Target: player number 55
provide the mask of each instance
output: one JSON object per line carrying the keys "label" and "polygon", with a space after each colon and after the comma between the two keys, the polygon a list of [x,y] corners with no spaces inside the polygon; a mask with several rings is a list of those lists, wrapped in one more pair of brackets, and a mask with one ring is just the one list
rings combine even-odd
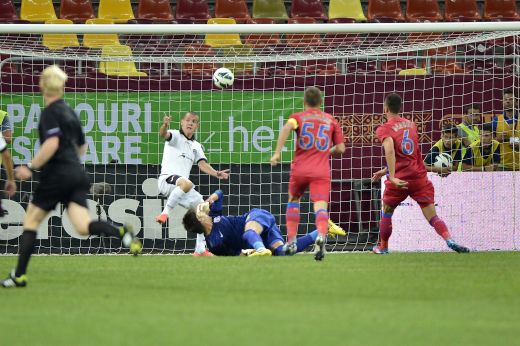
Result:
{"label": "player number 55", "polygon": [[325,124],[321,124],[318,129],[317,139],[316,140],[312,131],[314,127],[314,123],[309,123],[305,122],[307,123],[303,123],[298,144],[301,149],[307,150],[314,146],[320,151],[325,151],[329,149],[329,137],[326,132],[330,129],[330,125]]}

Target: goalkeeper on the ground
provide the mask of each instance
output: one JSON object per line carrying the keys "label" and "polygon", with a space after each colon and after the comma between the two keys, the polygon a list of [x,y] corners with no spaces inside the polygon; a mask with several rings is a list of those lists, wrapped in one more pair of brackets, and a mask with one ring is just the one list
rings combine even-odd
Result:
{"label": "goalkeeper on the ground", "polygon": [[[183,218],[183,225],[187,231],[199,234],[204,234],[208,248],[216,256],[238,256],[242,254],[246,254],[251,257],[256,256],[282,256],[286,254],[283,250],[284,242],[282,235],[273,215],[266,210],[254,208],[247,213],[237,216],[222,216],[223,199],[224,195],[221,190],[217,190],[205,202],[198,205],[196,209],[190,209]],[[318,234],[316,230],[296,239],[297,252],[301,252],[314,243]],[[344,231],[329,220],[329,233],[336,235],[347,235]]]}

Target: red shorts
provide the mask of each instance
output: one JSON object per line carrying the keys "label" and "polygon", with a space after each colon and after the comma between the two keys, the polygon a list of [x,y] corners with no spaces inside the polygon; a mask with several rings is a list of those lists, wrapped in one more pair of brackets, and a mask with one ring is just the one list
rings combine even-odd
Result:
{"label": "red shorts", "polygon": [[426,179],[420,179],[422,180],[408,181],[408,189],[399,189],[392,184],[388,179],[385,183],[385,188],[383,196],[383,203],[389,206],[395,208],[409,196],[417,202],[420,206],[422,208],[434,203],[434,187],[430,180]]}
{"label": "red shorts", "polygon": [[289,184],[289,194],[296,197],[301,197],[309,186],[310,188],[310,198],[312,202],[322,201],[329,202],[330,194],[330,178],[317,178],[301,176],[296,176],[291,174]]}

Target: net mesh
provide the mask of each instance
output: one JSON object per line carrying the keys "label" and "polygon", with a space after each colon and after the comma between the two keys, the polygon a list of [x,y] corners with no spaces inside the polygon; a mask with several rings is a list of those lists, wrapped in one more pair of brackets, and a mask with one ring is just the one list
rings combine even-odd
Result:
{"label": "net mesh", "polygon": [[[162,211],[165,199],[156,192],[164,143],[158,133],[164,114],[173,116],[171,128],[178,128],[181,116],[188,111],[199,113],[201,124],[196,138],[203,144],[209,162],[217,169],[231,169],[230,181],[218,180],[193,168],[190,178],[204,197],[219,187],[226,192],[225,214],[240,214],[256,206],[271,211],[285,233],[285,208],[292,142],[284,149],[282,165],[273,168],[268,164],[279,131],[290,114],[302,108],[302,91],[311,84],[320,87],[325,95],[325,110],[339,119],[345,134],[347,152],[342,159],[332,159],[331,219],[350,233],[346,236],[328,240],[328,249],[335,251],[368,250],[376,243],[381,203],[381,184],[370,182],[371,175],[384,165],[380,144],[374,137],[375,128],[383,122],[383,99],[388,92],[399,92],[404,98],[404,116],[416,122],[421,134],[421,149],[425,155],[438,139],[444,125],[461,123],[467,105],[481,104],[483,122],[490,122],[494,114],[503,113],[502,90],[517,85],[517,32],[476,32],[472,33],[289,34],[127,35],[3,35],[0,40],[1,74],[0,103],[8,115],[13,131],[12,154],[15,164],[27,163],[38,149],[37,124],[43,103],[38,91],[38,77],[43,68],[53,63],[60,64],[69,75],[65,99],[77,111],[86,131],[88,147],[85,164],[97,192],[90,195],[91,215],[117,223],[132,223],[144,241],[144,251],[150,253],[185,253],[194,250],[194,236],[185,233],[180,221],[186,209],[176,207],[167,226],[157,224],[154,217]],[[437,192],[439,212],[455,234],[477,249],[514,249],[519,245],[516,212],[518,175],[503,170],[489,183],[490,176],[477,172],[457,172],[446,178],[432,176]],[[61,204],[40,227],[38,253],[125,253],[118,239],[77,236]],[[429,230],[414,202],[406,200],[396,214],[394,228],[403,228],[401,235],[394,235],[396,247],[402,250],[441,250],[442,243]],[[0,253],[16,253],[24,212],[36,182],[24,182],[13,199],[3,199],[3,207],[10,213],[1,220]],[[223,65],[236,73],[233,88],[220,91],[214,87],[211,78],[213,71]],[[306,195],[302,204],[302,218],[299,235],[314,230],[314,218]],[[478,229],[478,225],[486,225],[484,236],[468,231]]]}

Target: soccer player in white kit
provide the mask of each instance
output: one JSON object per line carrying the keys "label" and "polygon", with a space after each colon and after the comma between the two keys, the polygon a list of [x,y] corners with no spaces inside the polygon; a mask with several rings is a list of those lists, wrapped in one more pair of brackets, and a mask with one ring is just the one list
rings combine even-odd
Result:
{"label": "soccer player in white kit", "polygon": [[[165,143],[160,175],[158,179],[158,189],[161,194],[167,197],[166,204],[161,214],[157,216],[156,221],[161,224],[167,223],[169,212],[178,204],[186,208],[194,208],[203,201],[201,194],[194,189],[194,185],[189,179],[190,171],[195,162],[201,171],[219,179],[228,179],[229,175],[229,170],[217,171],[208,163],[202,147],[200,143],[196,141],[194,136],[199,126],[199,119],[198,115],[192,112],[187,112],[181,120],[181,126],[180,130],[172,130],[168,128],[171,120],[170,116],[165,116],[159,132],[160,136],[165,139]],[[211,255],[206,248],[205,240],[203,235],[198,234],[196,244],[194,256],[207,256]]]}

